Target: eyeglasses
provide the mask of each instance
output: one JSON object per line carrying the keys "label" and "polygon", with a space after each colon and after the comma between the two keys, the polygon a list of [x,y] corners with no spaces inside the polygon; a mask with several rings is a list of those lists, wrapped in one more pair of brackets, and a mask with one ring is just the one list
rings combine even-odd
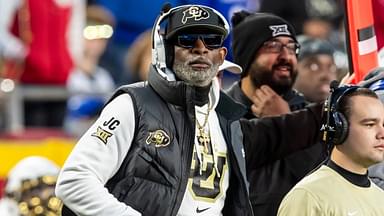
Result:
{"label": "eyeglasses", "polygon": [[184,48],[191,48],[195,47],[196,41],[199,39],[203,42],[206,48],[211,49],[216,49],[222,47],[224,37],[222,36],[224,35],[216,34],[185,34],[177,36],[176,46],[177,45]]}
{"label": "eyeglasses", "polygon": [[277,41],[266,41],[265,43],[264,41],[263,48],[264,46],[267,52],[275,53],[279,53],[282,51],[283,47],[286,47],[288,51],[289,54],[298,54],[300,49],[300,45],[299,44],[294,42],[290,42],[286,44],[281,43],[283,42]]}

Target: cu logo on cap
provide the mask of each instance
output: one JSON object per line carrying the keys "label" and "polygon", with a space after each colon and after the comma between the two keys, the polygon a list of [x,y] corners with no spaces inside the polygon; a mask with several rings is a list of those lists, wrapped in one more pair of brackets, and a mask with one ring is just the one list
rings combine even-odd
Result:
{"label": "cu logo on cap", "polygon": [[182,22],[184,25],[188,20],[189,19],[193,19],[196,21],[198,21],[204,19],[208,19],[210,15],[208,11],[202,8],[195,6],[193,6],[183,11],[183,15]]}

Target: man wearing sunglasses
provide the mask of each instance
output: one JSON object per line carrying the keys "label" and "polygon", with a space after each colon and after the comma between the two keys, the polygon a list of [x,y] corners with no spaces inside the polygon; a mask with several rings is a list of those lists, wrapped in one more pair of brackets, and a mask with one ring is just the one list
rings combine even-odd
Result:
{"label": "man wearing sunglasses", "polygon": [[[152,33],[154,44],[152,51],[153,59],[147,82],[138,83],[120,88],[112,97],[92,127],[84,134],[67,160],[62,170],[56,192],[68,207],[64,207],[63,214],[95,215],[144,215],[148,216],[159,215],[194,215],[199,216],[226,215],[230,216],[234,215],[251,216],[252,212],[248,197],[248,190],[241,142],[230,145],[230,124],[240,117],[236,112],[242,112],[242,107],[220,94],[220,87],[216,75],[228,51],[222,44],[229,32],[229,26],[225,18],[214,9],[199,5],[188,5],[169,9],[164,9],[155,24]],[[235,127],[234,131],[241,131],[238,123]],[[237,111],[222,111],[226,107]]]}
{"label": "man wearing sunglasses", "polygon": [[[308,126],[315,129],[301,135],[306,141],[317,138],[316,124],[320,119],[321,107],[318,112],[312,111],[284,118],[268,119],[258,122],[245,121],[240,124],[239,120],[246,110],[222,92],[216,76],[228,50],[222,44],[229,31],[229,26],[221,14],[209,7],[198,5],[188,5],[164,10],[157,20],[153,30],[153,55],[148,81],[121,87],[106,105],[94,124],[81,138],[65,163],[58,180],[56,192],[66,205],[76,213],[82,215],[139,215],[152,216],[156,215],[173,216],[253,216],[248,194],[243,137],[258,162],[281,157],[306,146],[308,142],[294,139]],[[308,124],[287,128],[287,120],[295,122],[302,119],[312,119]],[[160,24],[165,24],[164,34],[160,35]]]}
{"label": "man wearing sunglasses", "polygon": [[[232,98],[247,107],[248,111],[243,117],[249,119],[282,114],[304,108],[306,104],[305,100],[297,91],[292,88],[297,75],[297,57],[300,47],[297,41],[295,32],[291,24],[276,15],[265,13],[252,13],[245,11],[241,11],[234,14],[232,21],[233,30],[232,43],[234,62],[240,65],[243,69],[240,81],[234,83],[227,91]],[[248,163],[247,171],[250,184],[250,198],[255,215],[276,215],[280,201],[289,190],[308,172],[314,168],[325,156],[324,149],[320,143],[309,149],[297,152],[280,160],[271,160],[263,164]],[[250,158],[254,157],[253,152],[246,149]]]}

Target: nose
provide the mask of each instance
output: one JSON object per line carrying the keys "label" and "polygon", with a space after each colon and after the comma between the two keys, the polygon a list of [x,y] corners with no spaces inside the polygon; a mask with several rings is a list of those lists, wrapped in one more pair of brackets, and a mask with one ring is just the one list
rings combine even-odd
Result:
{"label": "nose", "polygon": [[291,55],[289,52],[288,48],[286,46],[282,46],[282,47],[279,54],[279,58],[285,59],[289,59]]}
{"label": "nose", "polygon": [[336,76],[328,71],[324,72],[323,72],[322,76],[323,75],[324,82],[325,81],[330,84],[332,80],[335,80],[336,78]]}
{"label": "nose", "polygon": [[314,72],[319,74],[319,80],[320,80],[329,84],[330,82],[336,78],[334,74],[326,70],[322,69],[318,71],[316,71]]}
{"label": "nose", "polygon": [[208,52],[208,50],[205,45],[203,41],[199,38],[200,39],[196,40],[194,47],[192,48],[192,52],[196,54],[200,54],[200,55]]}
{"label": "nose", "polygon": [[384,139],[384,125],[381,125],[379,128],[379,130],[377,136],[378,139]]}

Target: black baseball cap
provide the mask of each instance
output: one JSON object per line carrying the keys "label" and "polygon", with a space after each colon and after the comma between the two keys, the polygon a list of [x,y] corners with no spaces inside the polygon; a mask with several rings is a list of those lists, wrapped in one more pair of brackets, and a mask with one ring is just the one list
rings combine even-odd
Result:
{"label": "black baseball cap", "polygon": [[229,28],[227,22],[223,16],[217,11],[209,7],[201,5],[185,5],[177,8],[169,14],[168,23],[166,27],[165,34],[165,38],[169,39],[181,32],[186,33],[213,33],[222,34],[225,38],[229,33]]}
{"label": "black baseball cap", "polygon": [[321,39],[308,37],[308,36],[301,35],[297,38],[301,48],[300,47],[300,52],[298,58],[299,60],[316,55],[324,54],[333,57],[333,56],[336,51],[333,45],[329,42]]}

